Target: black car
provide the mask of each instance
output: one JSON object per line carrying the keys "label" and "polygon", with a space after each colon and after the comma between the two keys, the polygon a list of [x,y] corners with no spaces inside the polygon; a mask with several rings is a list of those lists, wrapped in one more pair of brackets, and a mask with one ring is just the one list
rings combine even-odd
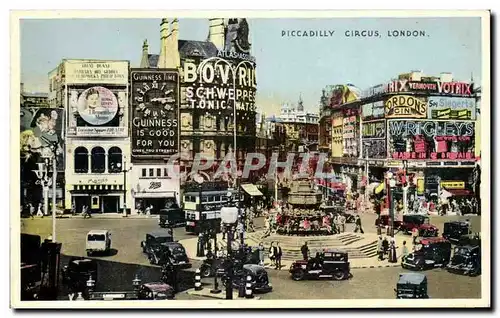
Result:
{"label": "black car", "polygon": [[185,214],[183,210],[179,208],[170,208],[166,209],[161,209],[159,213],[159,219],[158,224],[163,228],[167,227],[171,227],[184,226],[186,222],[185,218]]}
{"label": "black car", "polygon": [[72,257],[67,265],[62,268],[62,282],[68,286],[73,292],[82,292],[86,289],[87,283],[90,277],[97,283],[98,276],[97,275],[97,262],[94,260],[81,257]]}
{"label": "black car", "polygon": [[429,298],[427,292],[427,278],[425,275],[418,273],[404,273],[399,275],[399,279],[395,291],[397,299],[408,299],[425,298]]}
{"label": "black car", "polygon": [[146,240],[141,243],[143,253],[147,254],[150,263],[156,265],[161,265],[167,262],[167,258],[169,258],[173,265],[179,268],[192,268],[183,245],[174,241],[171,232],[161,230],[159,231],[154,231],[146,234]]}
{"label": "black car", "polygon": [[450,260],[451,254],[451,243],[442,237],[433,237],[421,239],[415,247],[415,251],[402,258],[401,266],[405,269],[417,270],[421,270],[439,267],[445,267]]}
{"label": "black car", "polygon": [[451,222],[445,222],[444,225],[444,229],[442,235],[445,238],[451,242],[455,244],[457,244],[462,236],[470,234],[471,232],[470,224],[468,222],[460,221],[453,221]]}
{"label": "black car", "polygon": [[481,247],[478,245],[473,246],[471,245],[467,245],[463,246],[459,246],[455,247],[451,260],[446,269],[450,272],[464,275],[475,276],[481,275]]}
{"label": "black car", "polygon": [[350,278],[350,264],[348,260],[348,254],[343,251],[332,249],[328,249],[316,254],[316,257],[307,260],[298,260],[293,263],[290,268],[289,271],[293,280],[298,281],[307,279],[332,278],[336,280],[344,280]]}
{"label": "black car", "polygon": [[[264,267],[259,265],[253,264],[246,264],[241,267],[235,266],[232,281],[234,290],[244,285],[247,281],[247,276],[250,276],[252,279],[252,283],[254,292],[259,293],[266,293],[272,291],[272,285],[269,281],[268,275]],[[225,287],[228,281],[225,272],[222,276],[222,282]]]}

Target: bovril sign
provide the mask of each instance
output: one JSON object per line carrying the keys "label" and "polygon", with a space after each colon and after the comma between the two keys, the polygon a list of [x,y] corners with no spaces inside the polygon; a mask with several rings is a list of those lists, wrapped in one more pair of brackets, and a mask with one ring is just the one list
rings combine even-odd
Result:
{"label": "bovril sign", "polygon": [[395,95],[386,100],[385,107],[386,118],[427,118],[427,104],[426,102],[412,96],[406,95]]}

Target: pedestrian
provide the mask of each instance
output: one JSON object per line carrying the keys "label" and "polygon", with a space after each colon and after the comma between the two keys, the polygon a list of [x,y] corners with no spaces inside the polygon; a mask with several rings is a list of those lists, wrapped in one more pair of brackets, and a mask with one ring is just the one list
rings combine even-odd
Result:
{"label": "pedestrian", "polygon": [[377,247],[378,259],[380,261],[384,260],[383,243],[383,241],[382,236],[379,236],[379,239],[377,243]]}
{"label": "pedestrian", "polygon": [[344,233],[345,232],[346,218],[344,215],[340,215],[339,219],[340,231],[342,233]]}
{"label": "pedestrian", "polygon": [[388,254],[389,247],[389,243],[386,236],[383,240],[382,243],[383,254],[386,255]]}
{"label": "pedestrian", "polygon": [[365,234],[364,233],[362,226],[361,219],[358,214],[357,216],[356,214],[355,221],[355,228],[354,232],[357,233],[358,231],[359,230],[361,234]]}
{"label": "pedestrian", "polygon": [[149,216],[151,215],[152,205],[148,205],[145,210],[145,214],[148,216]]}
{"label": "pedestrian", "polygon": [[271,265],[275,265],[275,261],[274,248],[274,242],[271,242],[270,247],[268,253],[269,253],[269,257],[271,262]]}
{"label": "pedestrian", "polygon": [[303,246],[301,247],[301,251],[303,258],[303,259],[307,261],[309,257],[309,248],[307,242],[308,241],[305,241]]}
{"label": "pedestrian", "polygon": [[88,217],[89,218],[91,218],[91,216],[89,212],[88,206],[86,205],[85,204],[82,208],[82,212],[83,216],[84,219]]}
{"label": "pedestrian", "polygon": [[37,212],[37,216],[40,216],[42,219],[44,216],[44,215],[42,211],[42,204],[40,203],[39,202]]}
{"label": "pedestrian", "polygon": [[417,227],[414,227],[412,230],[412,235],[413,245],[417,244],[416,243],[416,241],[418,237],[419,231]]}
{"label": "pedestrian", "polygon": [[276,243],[278,244],[274,247],[275,249],[275,250],[274,254],[276,258],[276,269],[280,270],[281,268],[281,267],[282,249],[279,242]]}
{"label": "pedestrian", "polygon": [[339,220],[339,216],[340,215],[336,214],[335,215],[333,218],[334,232],[335,234],[339,234],[340,232]]}
{"label": "pedestrian", "polygon": [[34,219],[35,213],[35,209],[33,205],[31,204],[33,203],[29,203],[29,212],[32,219]]}
{"label": "pedestrian", "polygon": [[401,257],[403,258],[409,254],[409,251],[406,245],[406,241],[403,241],[403,245],[401,249]]}
{"label": "pedestrian", "polygon": [[262,242],[260,242],[258,247],[259,257],[259,264],[260,266],[264,266],[264,246]]}
{"label": "pedestrian", "polygon": [[73,217],[76,213],[76,208],[74,203],[72,203],[71,208],[71,213]]}

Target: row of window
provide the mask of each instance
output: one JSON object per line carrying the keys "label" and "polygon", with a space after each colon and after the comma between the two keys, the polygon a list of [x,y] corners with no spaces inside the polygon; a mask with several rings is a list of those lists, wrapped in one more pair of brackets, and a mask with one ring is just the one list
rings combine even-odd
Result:
{"label": "row of window", "polygon": [[107,173],[119,173],[122,171],[123,159],[122,150],[118,147],[111,147],[106,154],[105,148],[98,146],[91,149],[90,154],[86,147],[76,147],[74,155],[74,169],[76,173],[90,173],[101,173],[105,173],[107,168]]}
{"label": "row of window", "polygon": [[[168,169],[166,168],[148,168],[150,169],[143,168],[142,171],[142,177],[168,177]],[[155,173],[156,171],[156,175]],[[163,175],[162,173],[163,171]]]}

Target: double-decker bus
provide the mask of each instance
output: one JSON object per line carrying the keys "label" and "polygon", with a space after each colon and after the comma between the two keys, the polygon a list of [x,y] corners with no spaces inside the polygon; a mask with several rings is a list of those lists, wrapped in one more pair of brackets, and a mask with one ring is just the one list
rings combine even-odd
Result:
{"label": "double-decker bus", "polygon": [[224,189],[219,187],[210,189],[204,185],[203,185],[204,190],[201,191],[201,201],[200,198],[200,191],[195,189],[197,187],[191,187],[184,193],[183,197],[186,226],[185,225],[186,232],[198,234],[204,230],[212,229],[216,229],[217,232],[220,232],[221,215],[221,208],[228,205],[228,192],[231,192],[231,200],[234,202],[238,202],[239,198],[237,189]]}

